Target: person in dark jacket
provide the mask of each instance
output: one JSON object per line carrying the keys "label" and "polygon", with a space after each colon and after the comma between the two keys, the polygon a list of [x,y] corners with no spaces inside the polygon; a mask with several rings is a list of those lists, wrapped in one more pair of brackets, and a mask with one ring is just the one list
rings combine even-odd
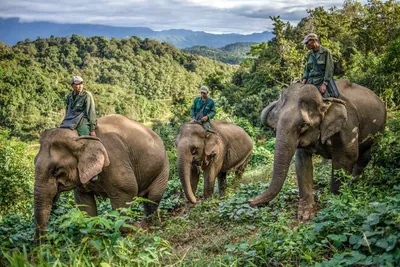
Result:
{"label": "person in dark jacket", "polygon": [[73,76],[71,80],[71,85],[73,89],[68,95],[66,99],[66,114],[64,119],[60,127],[65,128],[76,129],[80,136],[96,136],[95,130],[97,126],[97,122],[94,99],[91,93],[83,89],[83,79],[79,76]]}
{"label": "person in dark jacket", "polygon": [[216,114],[215,103],[213,99],[208,97],[209,90],[207,86],[201,86],[200,91],[200,96],[194,99],[193,105],[191,107],[190,111],[191,123],[196,123],[201,124],[206,131],[208,131],[213,132],[212,127],[210,121],[215,115]]}
{"label": "person in dark jacket", "polygon": [[[309,33],[303,40],[304,45],[310,50],[307,55],[307,59],[305,67],[303,74],[302,82],[305,84],[312,84],[316,86],[319,90],[323,97],[330,97],[330,96],[327,90],[327,86],[333,75],[334,64],[330,50],[322,46],[318,41],[318,36],[313,33]],[[318,67],[315,65],[318,64]]]}

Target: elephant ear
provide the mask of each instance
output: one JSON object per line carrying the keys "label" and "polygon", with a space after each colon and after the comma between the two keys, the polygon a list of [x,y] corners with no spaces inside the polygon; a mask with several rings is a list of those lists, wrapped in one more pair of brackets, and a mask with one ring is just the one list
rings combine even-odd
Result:
{"label": "elephant ear", "polygon": [[218,156],[220,153],[220,148],[222,144],[221,138],[216,134],[212,133],[207,133],[205,141],[205,145],[204,152],[205,153],[204,160],[207,166],[212,159],[211,155],[213,153],[211,152],[216,152]]}
{"label": "elephant ear", "polygon": [[326,112],[320,127],[321,131],[321,141],[323,145],[326,140],[332,136],[336,133],[340,131],[340,130],[347,121],[347,109],[344,102],[339,99],[324,99],[324,101],[330,104]]}
{"label": "elephant ear", "polygon": [[265,108],[262,111],[260,119],[262,124],[265,125],[269,126],[271,128],[275,129],[276,127],[275,123],[276,119],[276,107],[278,100],[271,103]]}
{"label": "elephant ear", "polygon": [[206,135],[205,150],[205,154],[208,156],[210,156],[213,151],[216,152],[218,152],[221,141],[220,137],[216,134],[208,134]]}
{"label": "elephant ear", "polygon": [[108,166],[110,163],[107,151],[102,143],[99,138],[93,137],[88,137],[84,136],[86,137],[81,137],[77,138],[77,142],[82,142],[82,139],[85,139],[83,144],[80,150],[81,152],[78,159],[78,170],[81,183],[85,184],[90,181],[93,177],[97,175],[102,171],[104,167]]}

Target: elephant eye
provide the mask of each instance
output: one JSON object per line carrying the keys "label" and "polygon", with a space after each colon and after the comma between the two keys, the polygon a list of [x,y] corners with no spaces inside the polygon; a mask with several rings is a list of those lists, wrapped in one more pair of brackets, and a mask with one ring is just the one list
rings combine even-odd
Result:
{"label": "elephant eye", "polygon": [[54,167],[51,171],[51,173],[50,171],[52,177],[56,178],[60,176],[63,172],[62,167],[58,166],[54,166]]}
{"label": "elephant eye", "polygon": [[192,155],[196,154],[197,150],[197,148],[196,147],[192,147],[191,149],[191,153]]}

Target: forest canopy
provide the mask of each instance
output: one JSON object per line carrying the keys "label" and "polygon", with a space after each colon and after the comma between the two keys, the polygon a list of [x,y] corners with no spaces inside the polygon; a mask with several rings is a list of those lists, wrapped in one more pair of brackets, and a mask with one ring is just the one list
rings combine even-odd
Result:
{"label": "forest canopy", "polygon": [[222,90],[222,98],[225,102],[223,106],[237,116],[247,117],[253,124],[257,122],[261,109],[277,98],[282,88],[294,81],[299,80],[303,72],[307,51],[302,42],[305,35],[311,32],[316,33],[319,37],[320,43],[331,50],[335,64],[334,73],[334,78],[345,78],[371,89],[385,102],[388,108],[398,108],[400,104],[400,63],[399,59],[400,45],[400,4],[396,1],[379,1],[373,0],[364,5],[356,1],[345,1],[342,7],[335,7],[327,10],[322,7],[307,11],[309,15],[301,20],[297,26],[286,23],[278,16],[271,17],[274,26],[273,33],[275,37],[267,43],[252,45],[250,53],[253,58],[248,58],[234,74],[231,83]]}
{"label": "forest canopy", "polygon": [[199,56],[186,54],[168,44],[149,39],[142,40],[135,37],[119,40],[114,38],[110,40],[104,37],[86,37],[74,35],[70,37],[52,37],[48,39],[25,40],[12,47],[0,43],[0,125],[11,130],[12,135],[27,138],[37,137],[42,130],[58,126],[62,119],[65,111],[65,97],[71,89],[69,81],[73,74],[84,77],[85,88],[93,93],[97,104],[98,116],[115,113],[143,122],[153,120],[165,120],[171,116],[171,105],[181,103],[199,93],[198,89],[210,75],[216,75],[224,80],[229,78],[234,69],[227,65]]}

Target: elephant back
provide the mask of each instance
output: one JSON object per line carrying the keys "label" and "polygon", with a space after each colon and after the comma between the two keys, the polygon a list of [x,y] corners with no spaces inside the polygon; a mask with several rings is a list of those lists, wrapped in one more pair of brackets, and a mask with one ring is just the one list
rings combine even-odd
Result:
{"label": "elephant back", "polygon": [[225,141],[229,147],[230,146],[234,145],[240,147],[246,152],[251,151],[253,146],[253,144],[252,140],[245,130],[242,128],[230,122],[225,121],[221,120],[217,120],[212,122],[212,126],[214,130],[215,131],[224,139],[224,143]]}
{"label": "elephant back", "polygon": [[359,131],[359,139],[362,140],[368,136],[368,135],[383,131],[386,123],[386,110],[385,105],[381,99],[371,90],[365,87],[355,83],[351,83],[351,82],[345,79],[337,80],[337,84],[341,94],[340,98],[347,103],[347,109],[353,109],[348,111],[354,113],[358,117]]}

